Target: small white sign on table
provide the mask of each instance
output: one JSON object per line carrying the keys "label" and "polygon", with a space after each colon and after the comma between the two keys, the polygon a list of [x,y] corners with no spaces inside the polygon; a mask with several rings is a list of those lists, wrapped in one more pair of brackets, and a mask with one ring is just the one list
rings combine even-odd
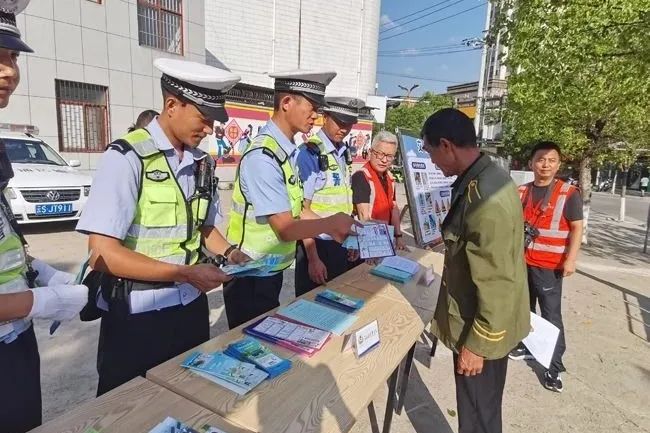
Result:
{"label": "small white sign on table", "polygon": [[380,344],[380,337],[377,319],[375,320],[360,328],[348,336],[348,340],[345,342],[343,351],[352,347],[357,357],[361,357],[369,352]]}

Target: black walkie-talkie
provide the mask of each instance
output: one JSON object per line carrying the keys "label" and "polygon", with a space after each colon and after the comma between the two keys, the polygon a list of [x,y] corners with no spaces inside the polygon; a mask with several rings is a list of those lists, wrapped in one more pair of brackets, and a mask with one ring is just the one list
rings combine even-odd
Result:
{"label": "black walkie-talkie", "polygon": [[346,149],[344,153],[345,161],[348,166],[352,165],[353,160],[352,157],[349,147],[346,147]]}
{"label": "black walkie-talkie", "polygon": [[329,167],[328,156],[319,154],[318,156],[318,160],[319,166],[320,171],[327,171]]}

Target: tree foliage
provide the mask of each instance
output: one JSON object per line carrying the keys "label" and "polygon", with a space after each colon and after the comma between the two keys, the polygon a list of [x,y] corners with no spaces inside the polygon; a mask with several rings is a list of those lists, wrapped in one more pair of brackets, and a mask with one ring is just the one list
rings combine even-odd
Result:
{"label": "tree foliage", "polygon": [[451,97],[446,95],[437,95],[427,92],[414,104],[401,103],[398,107],[390,109],[387,113],[385,127],[389,131],[394,132],[396,128],[410,130],[414,131],[419,133],[424,123],[429,116],[439,109],[450,107],[454,104]]}
{"label": "tree foliage", "polygon": [[650,45],[647,38],[650,33],[650,0],[501,0],[494,3],[500,12],[487,40],[499,32],[508,49],[505,61],[511,73],[508,83],[508,95],[504,120],[504,141],[511,152],[517,154],[538,139],[550,139],[558,142],[569,157],[580,162],[583,191],[587,199],[589,192],[591,163],[615,159],[628,159],[638,147],[647,147],[647,136],[650,129],[648,96],[650,89],[649,69],[650,63]]}

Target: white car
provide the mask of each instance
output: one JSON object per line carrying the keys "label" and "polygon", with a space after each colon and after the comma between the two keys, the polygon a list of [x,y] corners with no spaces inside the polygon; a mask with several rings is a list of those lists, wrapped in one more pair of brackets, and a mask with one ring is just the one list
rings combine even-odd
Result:
{"label": "white car", "polygon": [[53,149],[43,141],[31,135],[3,133],[0,137],[4,142],[7,154],[12,164],[14,175],[5,191],[5,195],[19,224],[73,220],[79,218],[89,195],[92,178],[78,171],[74,167],[80,166],[80,161],[72,160],[68,163]]}

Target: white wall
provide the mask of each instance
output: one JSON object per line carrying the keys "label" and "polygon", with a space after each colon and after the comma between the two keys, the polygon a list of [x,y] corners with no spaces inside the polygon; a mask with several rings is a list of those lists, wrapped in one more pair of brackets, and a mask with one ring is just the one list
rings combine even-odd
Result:
{"label": "white wall", "polygon": [[[19,62],[21,69],[21,82],[8,107],[2,111],[2,123],[30,124],[39,128],[40,136],[53,147],[59,149],[55,93],[55,79],[60,79],[107,86],[109,95],[109,139],[115,139],[124,134],[140,112],[146,109],[160,109],[162,102],[160,94],[159,72],[153,66],[153,59],[160,57],[180,57],[162,51],[138,46],[137,0],[105,0],[100,4],[87,0],[32,0],[25,12],[17,17],[18,26],[28,44],[36,53],[21,55]],[[184,58],[205,63],[205,36],[203,0],[183,0]],[[81,160],[84,168],[94,169],[101,153],[65,153],[64,158]]]}
{"label": "white wall", "polygon": [[[241,76],[244,83],[271,87],[273,82],[264,73],[293,69],[299,66],[299,40],[300,44],[300,67],[304,69],[333,69],[339,73],[327,90],[329,95],[365,97],[374,93],[375,89],[379,20],[380,0],[332,0],[325,2],[304,0],[205,0],[206,44],[207,55],[206,62],[210,64],[214,57]],[[302,16],[302,25],[299,30],[299,16]]]}

